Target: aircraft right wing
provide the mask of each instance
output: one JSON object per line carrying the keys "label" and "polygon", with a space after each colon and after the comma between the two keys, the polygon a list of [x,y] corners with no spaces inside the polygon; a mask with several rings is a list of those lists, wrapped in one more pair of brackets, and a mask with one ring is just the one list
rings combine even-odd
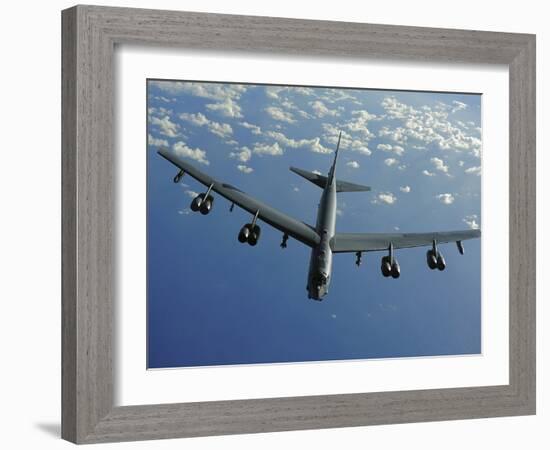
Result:
{"label": "aircraft right wing", "polygon": [[259,219],[288,235],[305,244],[312,247],[319,243],[320,238],[316,231],[310,225],[293,218],[258,200],[237,188],[229,184],[217,180],[199,170],[190,164],[173,152],[165,149],[162,149],[157,152],[163,157],[178,167],[185,173],[189,175],[213,191],[252,214],[257,214]]}
{"label": "aircraft right wing", "polygon": [[480,230],[473,230],[465,230],[442,232],[410,233],[337,233],[330,242],[333,253],[357,252],[382,251],[387,250],[392,245],[394,249],[427,246],[432,245],[434,240],[438,243],[456,242],[480,237],[481,233]]}

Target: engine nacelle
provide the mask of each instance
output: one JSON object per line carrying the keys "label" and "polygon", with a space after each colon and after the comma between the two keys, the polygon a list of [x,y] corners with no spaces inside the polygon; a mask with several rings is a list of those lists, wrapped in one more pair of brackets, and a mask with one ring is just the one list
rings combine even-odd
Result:
{"label": "engine nacelle", "polygon": [[400,267],[397,261],[397,260],[394,259],[394,261],[391,267],[391,274],[392,278],[396,279],[400,277]]}
{"label": "engine nacelle", "polygon": [[245,224],[241,229],[238,235],[238,240],[240,243],[244,243],[247,242],[250,235],[251,230],[250,228],[250,224]]}
{"label": "engine nacelle", "polygon": [[437,258],[434,253],[432,249],[428,250],[426,254],[427,264],[430,269],[433,270],[437,268]]}
{"label": "engine nacelle", "polygon": [[381,260],[381,271],[383,276],[388,278],[391,274],[392,269],[389,256],[383,256]]}
{"label": "engine nacelle", "polygon": [[255,246],[259,240],[261,233],[261,229],[259,225],[254,225],[248,238],[248,242],[250,246]]}
{"label": "engine nacelle", "polygon": [[204,199],[204,194],[200,193],[202,194],[197,195],[192,201],[190,205],[190,209],[194,212],[195,212],[199,211]]}
{"label": "engine nacelle", "polygon": [[259,225],[252,225],[252,223],[248,223],[243,226],[239,232],[238,237],[238,241],[242,243],[248,242],[248,245],[255,246],[259,240],[261,233],[261,229]]}
{"label": "engine nacelle", "polygon": [[201,214],[206,215],[210,212],[213,206],[214,199],[213,197],[209,195],[208,197],[203,200],[200,206],[200,210]]}
{"label": "engine nacelle", "polygon": [[437,269],[441,271],[443,271],[446,267],[446,263],[444,258],[440,253],[437,258]]}
{"label": "engine nacelle", "polygon": [[190,205],[190,209],[194,212],[200,211],[202,215],[206,215],[211,211],[214,202],[214,198],[209,194],[206,198],[206,193],[201,193],[195,197],[192,201]]}

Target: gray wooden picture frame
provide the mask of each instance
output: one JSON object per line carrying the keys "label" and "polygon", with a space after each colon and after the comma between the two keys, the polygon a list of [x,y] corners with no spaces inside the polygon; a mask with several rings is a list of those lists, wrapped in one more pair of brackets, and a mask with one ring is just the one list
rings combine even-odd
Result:
{"label": "gray wooden picture frame", "polygon": [[[77,443],[87,443],[324,428],[535,414],[535,35],[273,18],[89,6],[77,6],[62,12],[62,438]],[[334,58],[385,58],[423,61],[504,64],[509,68],[510,217],[509,338],[509,384],[497,386],[205,402],[127,406],[113,406],[113,340],[115,268],[114,259],[114,212],[116,201],[114,190],[114,80],[113,55],[116,44],[140,44],[196,49],[320,56]]]}

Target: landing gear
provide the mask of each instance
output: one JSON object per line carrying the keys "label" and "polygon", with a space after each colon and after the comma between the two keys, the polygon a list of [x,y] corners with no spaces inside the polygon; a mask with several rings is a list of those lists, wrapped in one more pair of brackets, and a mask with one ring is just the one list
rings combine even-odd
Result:
{"label": "landing gear", "polygon": [[284,249],[287,248],[287,242],[289,238],[288,234],[286,233],[284,233],[280,247]]}
{"label": "landing gear", "polygon": [[362,262],[362,252],[358,251],[355,255],[356,255],[356,259],[355,263],[357,267],[361,267],[360,266]]}
{"label": "landing gear", "polygon": [[388,251],[389,251],[389,255],[383,257],[381,261],[381,272],[384,277],[391,277],[395,279],[400,278],[400,267],[397,261],[393,255],[393,244],[390,244]]}

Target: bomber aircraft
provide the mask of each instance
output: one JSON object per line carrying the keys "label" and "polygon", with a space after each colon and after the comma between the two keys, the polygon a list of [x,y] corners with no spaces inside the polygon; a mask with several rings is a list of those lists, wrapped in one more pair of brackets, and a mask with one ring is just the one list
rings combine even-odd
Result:
{"label": "bomber aircraft", "polygon": [[455,242],[460,254],[464,254],[463,240],[481,237],[481,232],[477,229],[415,233],[336,233],[337,193],[371,191],[370,187],[336,179],[336,166],[341,136],[340,132],[333,162],[327,176],[292,167],[289,169],[308,180],[322,189],[315,227],[293,218],[262,202],[233,186],[215,179],[197,169],[170,150],[162,149],[157,152],[180,169],[173,181],[178,184],[186,173],[207,187],[206,192],[200,194],[193,199],[190,206],[191,211],[207,215],[211,210],[214,203],[213,191],[231,202],[230,212],[237,205],[252,214],[251,222],[244,225],[237,234],[239,242],[255,246],[259,240],[261,232],[258,220],[265,222],[283,233],[281,247],[286,248],[290,236],[311,248],[307,286],[308,298],[320,301],[327,294],[331,278],[333,253],[355,253],[357,267],[361,264],[362,252],[384,251],[388,253],[381,258],[381,272],[384,277],[400,278],[400,267],[395,255],[396,249],[424,246],[431,246],[426,255],[427,264],[430,269],[444,270],[446,266],[445,260],[437,244]]}

